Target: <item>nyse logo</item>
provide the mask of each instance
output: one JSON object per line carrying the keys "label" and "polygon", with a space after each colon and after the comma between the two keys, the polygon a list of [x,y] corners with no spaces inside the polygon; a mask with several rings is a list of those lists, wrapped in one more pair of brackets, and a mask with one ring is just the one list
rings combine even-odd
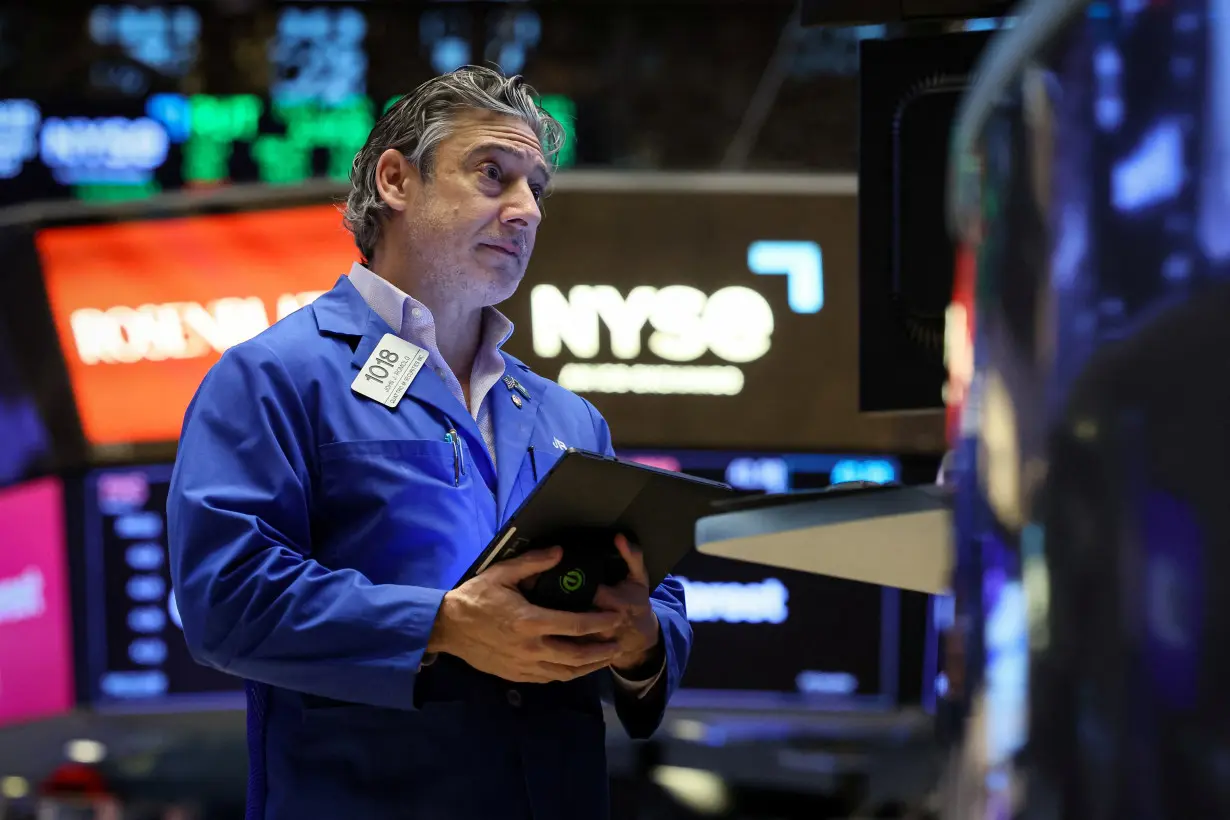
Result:
{"label": "nyse logo", "polygon": [[43,160],[62,184],[95,181],[123,181],[142,178],[165,161],[169,146],[168,134],[162,125],[147,117],[132,119],[121,117],[93,118],[81,117],[50,117],[45,120],[40,137],[40,147]]}
{"label": "nyse logo", "polygon": [[818,313],[823,306],[824,300],[822,251],[818,243],[807,241],[758,241],[749,245],[747,265],[754,274],[771,275],[785,275],[787,279],[787,293],[788,303],[792,311],[803,314]]}
{"label": "nyse logo", "polygon": [[[543,359],[559,358],[565,351],[575,359],[592,360],[599,356],[603,327],[616,363],[572,363],[562,366],[558,379],[563,386],[579,392],[684,393],[733,396],[743,390],[744,376],[738,365],[756,361],[770,352],[776,319],[766,298],[751,287],[727,286],[710,293],[688,285],[637,286],[625,294],[611,284],[577,285],[566,293],[552,284],[534,286],[530,298],[533,350]],[[804,241],[757,241],[748,246],[747,267],[754,275],[785,275],[788,304],[795,313],[817,313],[823,306],[822,252],[816,243]],[[691,364],[708,353],[727,364],[718,365]],[[658,361],[631,363],[646,356]]]}
{"label": "nyse logo", "polygon": [[538,285],[531,291],[532,333],[535,353],[544,358],[558,357],[565,346],[576,358],[591,359],[599,354],[600,325],[609,331],[611,352],[617,359],[635,359],[641,355],[644,328],[652,328],[645,347],[658,358],[674,362],[690,362],[709,352],[728,362],[745,363],[759,358],[770,350],[774,319],[769,303],[757,292],[745,287],[727,287],[708,295],[696,288],[679,285],[657,288],[650,286],[634,287],[625,297],[613,285],[574,286],[566,296],[553,285]]}

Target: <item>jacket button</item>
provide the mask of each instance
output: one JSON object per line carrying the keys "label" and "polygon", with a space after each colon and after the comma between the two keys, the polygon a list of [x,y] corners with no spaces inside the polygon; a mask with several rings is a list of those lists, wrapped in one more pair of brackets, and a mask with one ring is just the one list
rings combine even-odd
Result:
{"label": "jacket button", "polygon": [[522,704],[522,697],[520,691],[513,689],[509,689],[506,696],[508,703],[514,707],[520,707]]}

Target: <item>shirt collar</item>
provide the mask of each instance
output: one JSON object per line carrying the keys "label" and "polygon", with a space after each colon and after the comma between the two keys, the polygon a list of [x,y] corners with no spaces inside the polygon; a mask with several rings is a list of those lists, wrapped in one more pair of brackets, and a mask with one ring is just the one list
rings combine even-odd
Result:
{"label": "shirt collar", "polygon": [[[430,309],[360,263],[354,262],[350,271],[349,279],[371,309],[403,338],[429,350],[434,348],[435,324]],[[482,312],[482,334],[480,344],[481,348],[498,352],[511,336],[514,329],[513,323],[493,306],[486,306]],[[419,322],[407,321],[407,317],[414,317],[416,310],[421,311]]]}

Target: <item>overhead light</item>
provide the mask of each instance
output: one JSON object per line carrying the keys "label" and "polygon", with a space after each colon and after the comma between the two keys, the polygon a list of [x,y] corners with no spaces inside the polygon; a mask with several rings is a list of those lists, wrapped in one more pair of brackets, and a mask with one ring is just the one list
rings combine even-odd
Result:
{"label": "overhead light", "polygon": [[29,783],[25,778],[16,776],[9,776],[0,779],[0,796],[10,800],[16,800],[21,799],[27,796],[29,792]]}
{"label": "overhead light", "polygon": [[106,756],[106,747],[102,743],[92,740],[79,739],[69,741],[65,746],[65,757],[73,762],[83,764],[95,764],[101,762]]}

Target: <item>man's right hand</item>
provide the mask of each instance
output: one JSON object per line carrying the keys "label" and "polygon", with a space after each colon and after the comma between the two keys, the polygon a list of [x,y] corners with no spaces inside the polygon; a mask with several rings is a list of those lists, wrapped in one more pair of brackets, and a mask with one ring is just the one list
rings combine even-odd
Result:
{"label": "man's right hand", "polygon": [[538,607],[525,600],[518,584],[553,567],[563,555],[559,548],[530,552],[495,565],[445,595],[426,650],[454,655],[479,670],[510,681],[540,683],[571,680],[608,666],[619,650],[617,641],[592,639],[592,635],[612,634],[622,626],[623,614],[616,612],[567,613]]}

